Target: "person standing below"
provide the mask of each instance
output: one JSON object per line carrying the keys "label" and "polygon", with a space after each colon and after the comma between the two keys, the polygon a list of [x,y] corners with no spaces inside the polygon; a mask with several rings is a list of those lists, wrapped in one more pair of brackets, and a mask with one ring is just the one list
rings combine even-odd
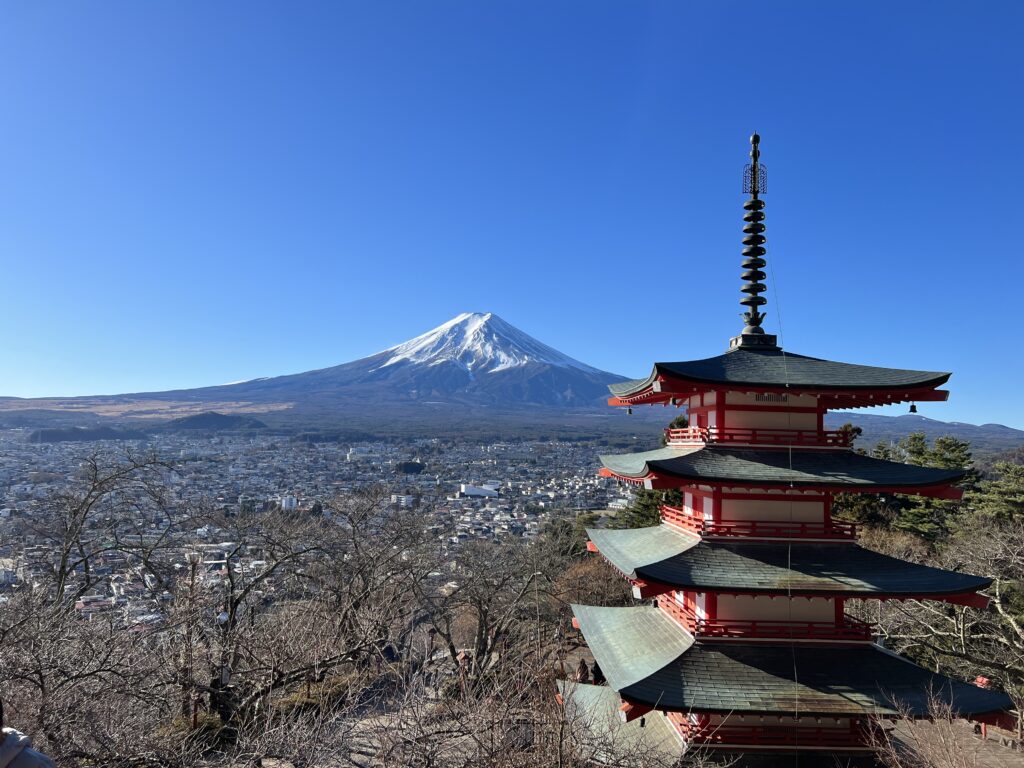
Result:
{"label": "person standing below", "polygon": [[575,678],[576,682],[583,683],[588,683],[590,679],[589,667],[585,659],[581,659],[579,665],[578,665]]}

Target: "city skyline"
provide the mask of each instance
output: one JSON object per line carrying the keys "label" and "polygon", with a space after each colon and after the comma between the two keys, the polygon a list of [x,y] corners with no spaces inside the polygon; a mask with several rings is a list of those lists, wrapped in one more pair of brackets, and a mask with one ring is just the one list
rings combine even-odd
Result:
{"label": "city skyline", "polygon": [[[466,311],[492,312],[564,354],[611,373],[640,377],[670,349],[680,359],[717,355],[740,329],[741,174],[751,130],[759,130],[767,168],[768,328],[789,351],[826,358],[841,348],[856,362],[953,371],[950,402],[921,408],[932,419],[1024,426],[1024,413],[1009,389],[1022,364],[1002,351],[1017,318],[995,282],[1010,273],[1019,221],[1012,164],[1022,107],[1010,96],[1022,73],[1015,46],[1022,9],[1003,3],[972,13],[953,4],[864,5],[852,10],[790,2],[756,18],[756,54],[743,56],[748,11],[738,3],[693,8],[597,3],[476,5],[452,2],[389,16],[387,8],[313,3],[285,14],[269,5],[146,7],[114,2],[98,9],[19,7],[0,33],[0,88],[10,113],[1,129],[0,242],[10,291],[0,327],[5,353],[0,396],[40,397],[141,392],[203,386],[327,367],[380,352]],[[677,300],[665,305],[666,280],[677,283]],[[622,281],[639,263],[647,276]]]}

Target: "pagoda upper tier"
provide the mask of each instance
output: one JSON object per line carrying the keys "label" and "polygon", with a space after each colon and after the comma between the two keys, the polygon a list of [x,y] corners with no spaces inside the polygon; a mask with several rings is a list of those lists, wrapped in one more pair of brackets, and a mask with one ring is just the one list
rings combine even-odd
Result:
{"label": "pagoda upper tier", "polygon": [[674,589],[744,594],[815,595],[868,598],[937,598],[954,595],[971,595],[990,586],[992,579],[911,563],[865,549],[851,542],[829,543],[795,543],[772,541],[708,541],[665,525],[631,529],[587,529],[593,548],[632,582],[659,586],[658,592]]}
{"label": "pagoda upper tier", "polygon": [[963,493],[953,485],[965,475],[963,471],[916,466],[874,458],[845,449],[767,449],[706,446],[670,447],[632,454],[601,456],[602,476],[615,478],[651,489],[664,489],[700,485],[713,485],[736,488],[778,489],[811,488],[835,492],[897,492],[956,499]]}
{"label": "pagoda upper tier", "polygon": [[790,393],[816,396],[822,410],[865,407],[912,401],[945,401],[949,392],[935,389],[949,380],[951,373],[877,367],[830,361],[786,352],[777,347],[736,347],[719,356],[693,361],[655,363],[652,373],[647,378],[627,381],[611,385],[610,405],[626,406],[644,404],[686,404],[687,398],[709,392],[722,391],[758,393]]}

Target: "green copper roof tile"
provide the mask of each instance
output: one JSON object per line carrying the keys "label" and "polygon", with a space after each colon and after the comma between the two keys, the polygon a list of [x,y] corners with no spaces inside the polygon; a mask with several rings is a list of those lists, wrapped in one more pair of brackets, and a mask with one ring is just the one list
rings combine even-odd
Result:
{"label": "green copper roof tile", "polygon": [[637,578],[686,587],[749,591],[772,591],[791,590],[803,593],[863,595],[881,594],[902,595],[937,595],[975,592],[990,585],[991,579],[915,564],[865,549],[853,543],[816,544],[703,542],[675,556],[638,567],[635,572]]}
{"label": "green copper roof tile", "polygon": [[638,719],[625,724],[619,716],[620,697],[613,688],[605,686],[589,685],[560,680],[556,683],[564,701],[567,720],[586,729],[595,743],[594,747],[606,757],[613,757],[617,754],[633,756],[654,753],[658,756],[671,760],[679,758],[683,752],[683,742],[667,718],[661,713],[652,713],[646,716],[643,723]]}
{"label": "green copper roof tile", "polygon": [[616,474],[628,477],[642,477],[650,473],[690,480],[725,483],[762,484],[766,486],[820,486],[866,490],[872,487],[923,487],[955,482],[963,476],[963,471],[923,467],[878,459],[846,450],[766,450],[700,446],[691,448],[665,448],[641,453],[600,456],[602,464]]}
{"label": "green copper roof tile", "polygon": [[572,605],[571,608],[587,641],[610,685],[617,689],[622,689],[653,674],[684,652],[693,643],[693,638],[685,632],[662,611],[654,607],[613,608]]}
{"label": "green copper roof tile", "polygon": [[701,540],[694,535],[683,534],[663,525],[649,527],[617,530],[607,529],[586,529],[587,536],[597,547],[599,552],[623,573],[632,576],[637,568],[644,565],[659,563],[674,557],[697,545]]}
{"label": "green copper roof tile", "polygon": [[588,529],[587,533],[603,557],[628,577],[667,584],[680,588],[776,592],[791,590],[806,594],[876,595],[938,595],[976,592],[990,585],[991,579],[907,562],[865,549],[851,542],[820,544],[769,542],[702,541],[666,526],[619,530]]}
{"label": "green copper roof tile", "polygon": [[666,618],[657,620],[655,607],[603,608],[572,606],[584,635],[612,688],[628,700],[666,710],[728,713],[829,715],[896,714],[897,702],[914,716],[927,716],[930,694],[949,704],[954,713],[964,717],[1010,709],[1011,702],[1008,696],[932,673],[873,645],[850,646],[693,641],[680,627]]}

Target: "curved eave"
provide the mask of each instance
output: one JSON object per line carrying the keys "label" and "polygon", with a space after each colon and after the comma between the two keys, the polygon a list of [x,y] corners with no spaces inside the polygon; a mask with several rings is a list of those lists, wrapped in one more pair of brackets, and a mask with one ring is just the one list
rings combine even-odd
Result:
{"label": "curved eave", "polygon": [[732,351],[718,357],[695,361],[672,363],[656,363],[649,377],[616,383],[608,386],[612,396],[607,402],[614,406],[662,404],[712,390],[725,390],[755,393],[799,393],[819,396],[829,409],[866,407],[912,401],[945,401],[949,392],[936,389],[948,381],[952,373],[881,368],[830,361],[793,354],[740,351]]}
{"label": "curved eave", "polygon": [[780,482],[770,483],[761,481],[751,482],[722,479],[711,479],[704,477],[692,477],[686,478],[664,473],[650,472],[635,476],[616,473],[603,467],[599,472],[599,476],[642,487],[651,490],[669,490],[698,484],[719,485],[732,488],[742,488],[750,490],[773,490],[782,487],[813,488],[835,492],[884,493],[897,493],[922,496],[950,500],[961,500],[963,491],[947,483],[914,486],[904,485],[869,485],[865,484],[854,486],[821,482],[798,483]]}
{"label": "curved eave", "polygon": [[610,687],[559,680],[557,684],[559,698],[571,723],[581,725],[595,740],[598,753],[607,753],[609,764],[616,763],[616,757],[629,755],[657,753],[668,764],[674,764],[683,754],[684,743],[670,722],[660,714],[645,721],[637,718],[628,721],[624,716],[621,697]]}
{"label": "curved eave", "polygon": [[805,394],[818,397],[821,406],[827,410],[840,410],[883,406],[911,402],[946,402],[949,397],[949,391],[931,388],[908,389],[904,388],[887,389],[875,388],[858,391],[844,390],[834,390],[798,385],[770,387],[744,384],[712,385],[696,385],[665,380],[654,386],[642,389],[632,394],[625,394],[608,398],[607,404],[614,407],[621,407],[645,405],[669,405],[675,399],[677,405],[684,405],[687,397],[711,391],[731,391],[755,394],[773,393],[778,394]]}
{"label": "curved eave", "polygon": [[693,645],[693,637],[687,633],[664,612],[657,608],[648,606],[624,607],[598,607],[574,604],[570,606],[575,618],[575,624],[584,635],[592,652],[598,660],[610,686],[620,691],[645,679],[683,655]]}
{"label": "curved eave", "polygon": [[807,716],[907,715],[927,718],[932,695],[949,705],[956,716],[972,718],[1003,712],[1013,705],[1008,696],[932,673],[876,646],[825,646],[743,643],[695,643],[681,627],[670,620],[658,620],[652,607],[606,608],[572,606],[581,630],[610,685],[626,702],[665,711],[721,713],[770,714],[798,711]]}
{"label": "curved eave", "polygon": [[[868,394],[836,393],[824,393],[811,390],[792,388],[756,388],[741,386],[727,388],[732,391],[754,394],[772,393],[777,394],[806,394],[818,397],[820,405],[824,411],[847,410],[895,405],[904,403],[945,402],[949,397],[949,392],[945,390],[925,390],[913,392],[889,393],[880,392]],[[611,397],[607,399],[607,404],[612,407],[653,406],[668,406],[683,407],[688,396],[710,391],[712,389],[696,389],[686,392],[672,392],[646,393],[630,398]]]}
{"label": "curved eave", "polygon": [[988,599],[976,593],[992,584],[992,579],[910,563],[878,553],[848,542],[821,544],[767,542],[706,542],[665,525],[621,530],[587,529],[594,550],[647,594],[679,589],[724,594],[813,596],[880,599],[947,599],[974,605],[987,604]]}
{"label": "curved eave", "polygon": [[840,492],[903,493],[950,499],[960,499],[963,491],[954,485],[964,477],[964,471],[944,470],[886,461],[847,451],[784,450],[707,447],[669,448],[633,454],[600,456],[603,467],[598,474],[651,489],[670,489],[701,484],[754,489],[817,489]]}

